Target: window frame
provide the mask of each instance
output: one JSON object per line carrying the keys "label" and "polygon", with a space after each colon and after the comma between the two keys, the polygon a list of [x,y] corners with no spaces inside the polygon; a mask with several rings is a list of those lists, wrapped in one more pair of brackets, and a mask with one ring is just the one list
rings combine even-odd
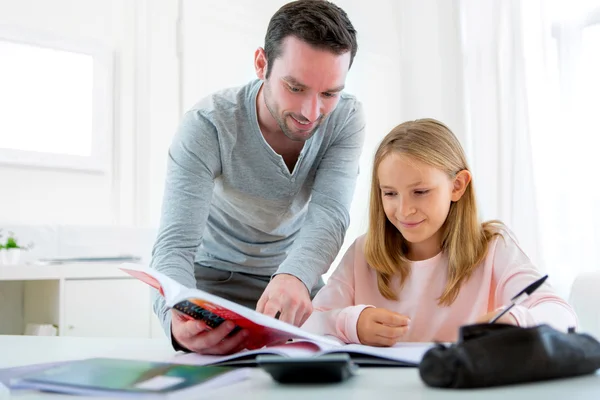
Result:
{"label": "window frame", "polygon": [[65,37],[9,26],[0,25],[0,40],[12,43],[31,45],[51,49],[83,54],[91,56],[93,60],[92,124],[91,154],[87,156],[68,154],[52,153],[3,148],[0,147],[0,164],[5,165],[74,170],[95,173],[108,173],[111,168],[112,158],[113,126],[114,84],[114,58],[112,52],[100,44],[79,38]]}

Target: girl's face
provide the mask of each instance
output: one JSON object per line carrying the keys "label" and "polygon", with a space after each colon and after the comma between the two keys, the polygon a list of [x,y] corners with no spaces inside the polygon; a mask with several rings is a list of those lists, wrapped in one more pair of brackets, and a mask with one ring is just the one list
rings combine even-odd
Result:
{"label": "girl's face", "polygon": [[409,257],[412,261],[421,260],[430,258],[438,254],[441,248],[442,234],[442,227],[447,218],[452,201],[457,201],[462,195],[466,186],[464,173],[470,179],[469,171],[462,171],[452,180],[445,172],[414,159],[397,153],[391,153],[382,160],[377,171],[383,208],[388,219],[400,232],[409,244]]}

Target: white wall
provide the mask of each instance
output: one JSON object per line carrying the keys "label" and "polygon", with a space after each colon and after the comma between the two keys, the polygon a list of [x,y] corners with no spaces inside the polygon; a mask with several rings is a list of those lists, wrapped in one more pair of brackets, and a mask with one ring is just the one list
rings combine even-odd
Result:
{"label": "white wall", "polygon": [[[239,0],[206,1],[192,0],[173,1],[149,0],[53,0],[0,1],[0,24],[11,24],[64,35],[74,35],[98,41],[115,49],[115,161],[112,173],[103,176],[71,171],[57,171],[0,166],[0,179],[3,183],[0,199],[0,221],[24,224],[110,224],[156,226],[160,217],[167,151],[182,112],[202,97],[222,87],[242,84],[253,77],[253,50],[262,45],[269,18],[286,0],[265,0],[258,2]],[[461,136],[464,124],[462,109],[462,86],[456,10],[453,3],[442,0],[375,0],[367,6],[361,0],[337,0],[338,4],[346,10],[358,31],[359,51],[348,77],[347,89],[363,101],[367,114],[367,138],[361,161],[361,172],[352,209],[352,222],[344,248],[365,230],[372,155],[381,138],[395,125],[408,119],[427,117],[440,118]]]}
{"label": "white wall", "polygon": [[180,72],[179,59],[181,55],[181,49],[178,45],[178,2],[159,0],[136,0],[139,4],[137,41],[137,77],[136,120],[137,124],[136,155],[136,172],[134,212],[136,224],[142,226],[156,226],[159,221],[165,175],[167,151],[180,118]]}
{"label": "white wall", "polygon": [[401,80],[402,84],[402,119],[411,119],[429,117],[438,119],[448,125],[461,140],[464,134],[465,126],[464,103],[459,19],[457,2],[444,0],[403,0],[397,4],[401,11],[401,18],[398,22],[401,30],[400,35],[402,43],[400,53],[402,64]]}

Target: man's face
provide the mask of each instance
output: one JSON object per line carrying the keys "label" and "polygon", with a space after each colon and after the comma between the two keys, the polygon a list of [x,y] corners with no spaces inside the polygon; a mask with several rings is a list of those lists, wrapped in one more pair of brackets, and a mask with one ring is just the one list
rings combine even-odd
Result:
{"label": "man's face", "polygon": [[340,93],[344,87],[350,61],[350,51],[339,55],[326,50],[317,49],[295,37],[291,36],[282,41],[282,54],[269,64],[270,74],[264,85],[264,97],[267,108],[285,135],[290,139],[296,141],[307,141],[338,104]]}

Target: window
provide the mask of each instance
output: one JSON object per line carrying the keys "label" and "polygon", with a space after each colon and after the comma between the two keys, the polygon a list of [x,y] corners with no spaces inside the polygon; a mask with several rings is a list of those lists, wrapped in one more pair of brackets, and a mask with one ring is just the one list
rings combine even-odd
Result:
{"label": "window", "polygon": [[105,172],[110,167],[110,147],[112,132],[112,68],[110,54],[94,45],[20,31],[10,31],[0,30],[0,127],[0,163],[56,168],[65,168],[99,172]]}
{"label": "window", "polygon": [[581,86],[583,90],[580,97],[580,101],[583,113],[590,118],[589,124],[592,116],[596,117],[600,103],[600,21],[597,21],[594,25],[588,26],[582,29],[581,42],[581,56],[580,61],[583,81]]}
{"label": "window", "polygon": [[588,0],[579,2],[548,1],[551,30],[547,55],[548,79],[547,97],[536,99],[538,105],[543,103],[541,116],[544,120],[544,129],[532,130],[532,147],[535,160],[536,189],[540,212],[540,233],[546,267],[554,277],[554,281],[568,285],[579,272],[600,269],[595,252],[600,244],[600,187],[597,176],[600,141],[600,128],[597,121],[597,115],[600,109],[600,0]]}

